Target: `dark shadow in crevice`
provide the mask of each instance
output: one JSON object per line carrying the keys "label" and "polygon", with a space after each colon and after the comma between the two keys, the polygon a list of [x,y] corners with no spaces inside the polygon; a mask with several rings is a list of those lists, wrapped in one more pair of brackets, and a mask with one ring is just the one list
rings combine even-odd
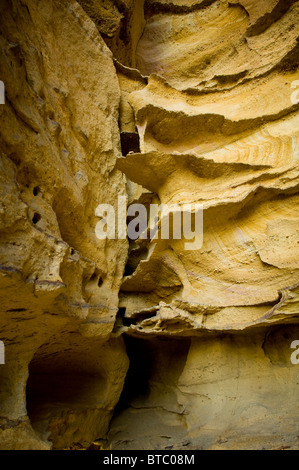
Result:
{"label": "dark shadow in crevice", "polygon": [[132,153],[140,153],[140,143],[139,134],[134,132],[121,132],[120,136],[121,138],[121,147],[122,155],[125,156],[131,152]]}
{"label": "dark shadow in crevice", "polygon": [[179,338],[153,337],[148,339],[132,336],[123,335],[130,364],[121,396],[117,406],[114,412],[114,417],[127,408],[131,406],[132,401],[138,398],[138,401],[146,403],[150,393],[152,379],[154,382],[161,380],[161,383],[173,384],[175,385],[185,365],[191,342],[190,338]]}

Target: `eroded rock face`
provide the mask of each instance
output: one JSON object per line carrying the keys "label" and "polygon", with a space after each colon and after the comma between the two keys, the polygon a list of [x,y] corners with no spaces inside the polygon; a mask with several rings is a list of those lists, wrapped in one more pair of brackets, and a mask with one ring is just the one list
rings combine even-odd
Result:
{"label": "eroded rock face", "polygon": [[[140,184],[152,194],[152,203],[171,205],[203,204],[203,244],[186,251],[186,239],[140,239],[130,245],[129,270],[121,288],[121,301],[126,325],[118,330],[151,345],[141,350],[152,358],[148,368],[147,387],[136,396],[132,388],[125,396],[122,412],[113,420],[110,436],[114,448],[149,446],[183,448],[186,442],[194,448],[276,448],[282,445],[296,446],[294,412],[297,417],[295,400],[297,395],[296,368],[290,361],[292,341],[298,336],[298,220],[298,105],[293,89],[298,79],[298,2],[213,1],[203,2],[149,0],[145,4],[146,27],[136,49],[136,64],[145,82],[142,88],[131,91],[126,98],[133,108],[140,139],[140,150],[118,160],[117,165],[135,184]],[[274,338],[272,346],[283,359],[273,361],[273,355],[266,352],[269,337]],[[289,396],[289,405],[279,406],[281,396]],[[157,223],[158,231],[163,221],[161,216]],[[165,343],[157,343],[159,337],[165,338]],[[274,335],[273,324],[279,329]]]}
{"label": "eroded rock face", "polygon": [[120,92],[112,55],[92,22],[76,2],[51,1],[1,2],[2,33],[1,40],[1,75],[6,87],[6,104],[1,106],[1,220],[0,244],[1,262],[1,340],[5,342],[6,364],[0,368],[1,398],[1,448],[43,448],[53,442],[54,447],[62,448],[74,442],[89,442],[105,433],[115,405],[121,392],[128,365],[125,350],[121,339],[109,341],[118,308],[118,292],[127,256],[127,240],[98,240],[95,235],[95,208],[102,202],[116,205],[118,194],[125,194],[124,176],[114,168],[116,159],[120,154],[118,115]]}
{"label": "eroded rock face", "polygon": [[[130,330],[141,330],[145,333],[170,330],[186,334],[202,330],[242,329],[269,323],[295,320],[287,313],[289,300],[298,305],[298,125],[298,103],[292,99],[293,84],[298,78],[298,47],[297,43],[298,3],[292,2],[277,15],[277,2],[265,2],[258,8],[256,3],[200,2],[166,2],[147,2],[147,23],[137,48],[137,64],[143,74],[149,75],[148,84],[128,95],[128,100],[133,107],[140,136],[140,153],[134,153],[118,160],[117,165],[131,180],[157,195],[159,204],[178,205],[199,203],[203,205],[203,244],[197,249],[185,250],[185,240],[152,240],[147,246],[147,257],[144,253],[145,240],[138,241],[134,249],[143,247],[143,255],[134,272],[124,280],[122,305],[126,308],[126,316],[135,320]],[[263,31],[255,31],[254,26],[264,23]]]}
{"label": "eroded rock face", "polygon": [[[15,0],[2,2],[0,79],[6,84],[6,105],[0,105],[1,184],[0,240],[1,340],[5,342],[6,364],[0,366],[0,448],[68,448],[77,442],[87,447],[95,438],[108,438],[110,448],[277,448],[283,446],[296,447],[297,395],[296,366],[290,362],[292,340],[299,339],[298,323],[299,275],[298,212],[299,100],[294,92],[298,78],[298,26],[299,2],[272,0],[138,0],[58,1]],[[151,204],[189,205],[203,205],[203,244],[186,250],[186,239],[171,239],[97,240],[95,208],[101,203],[117,205],[118,196],[126,196],[128,204],[141,203],[149,210]],[[109,424],[123,389],[120,405]]]}
{"label": "eroded rock face", "polygon": [[189,338],[169,339],[158,337],[145,339],[131,338],[128,347],[131,359],[131,369],[121,403],[122,408],[113,420],[109,436],[112,443],[112,449],[178,449],[183,450],[206,449],[216,450],[231,449],[269,449],[298,448],[297,425],[297,369],[290,361],[290,352],[289,343],[298,337],[299,329],[293,326],[275,327],[252,334],[224,334]]}

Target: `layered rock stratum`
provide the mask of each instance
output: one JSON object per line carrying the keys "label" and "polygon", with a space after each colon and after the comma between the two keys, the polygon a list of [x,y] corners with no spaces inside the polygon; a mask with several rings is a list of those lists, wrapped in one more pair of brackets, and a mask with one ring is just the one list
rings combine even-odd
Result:
{"label": "layered rock stratum", "polygon": [[[5,84],[5,104],[0,106],[1,122],[0,288],[1,294],[0,337],[5,346],[5,364],[0,365],[0,448],[5,449],[68,449],[76,446],[117,449],[259,449],[298,448],[298,364],[291,361],[292,343],[299,339],[299,225],[298,221],[299,157],[299,56],[298,41],[299,1],[289,0],[79,0],[2,0],[1,5],[1,47],[0,78]],[[203,214],[203,243],[186,250],[186,239],[141,237],[136,240],[96,238],[97,205],[111,204],[117,212],[119,195],[125,197],[128,204],[188,206],[201,205]]]}

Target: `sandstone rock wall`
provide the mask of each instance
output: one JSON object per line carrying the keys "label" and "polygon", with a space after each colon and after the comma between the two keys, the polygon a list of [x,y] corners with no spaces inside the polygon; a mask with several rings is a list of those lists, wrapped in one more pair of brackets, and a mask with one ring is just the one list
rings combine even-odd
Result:
{"label": "sandstone rock wall", "polygon": [[[297,447],[296,425],[298,388],[296,367],[290,360],[292,341],[298,337],[298,229],[298,112],[299,100],[294,99],[294,87],[298,78],[298,2],[152,1],[145,2],[146,25],[136,50],[136,65],[147,83],[140,89],[132,90],[127,99],[133,109],[140,138],[140,151],[117,160],[117,166],[135,183],[141,185],[153,194],[152,202],[170,205],[203,204],[203,244],[190,251],[186,250],[186,240],[138,240],[130,245],[129,266],[121,288],[120,298],[125,320],[119,330],[134,338],[144,357],[150,357],[146,387],[136,396],[134,389],[137,385],[132,378],[124,397],[123,410],[113,419],[110,435],[114,448],[136,447],[185,448],[265,448]],[[143,369],[135,366],[136,376]],[[134,346],[130,360],[134,362]]]}
{"label": "sandstone rock wall", "polygon": [[[125,194],[124,176],[114,168],[116,159],[120,154],[118,119],[120,92],[112,54],[102,39],[96,27],[76,2],[52,1],[5,2],[1,3],[1,79],[5,82],[6,104],[1,106],[1,229],[0,233],[1,273],[1,338],[6,348],[6,364],[0,368],[1,448],[32,448],[49,446],[51,441],[60,448],[75,442],[89,442],[105,433],[115,405],[121,392],[128,364],[122,339],[109,340],[118,308],[118,292],[127,256],[127,240],[98,240],[95,235],[95,209],[102,201],[116,206],[118,194]],[[21,427],[25,434],[19,433]]]}
{"label": "sandstone rock wall", "polygon": [[298,448],[297,403],[298,372],[296,367],[290,362],[290,343],[299,336],[298,326],[291,325],[268,328],[254,333],[232,334],[225,331],[220,335],[211,334],[199,337],[164,338],[160,334],[148,338],[132,337],[127,343],[131,365],[118,411],[113,418],[109,434],[112,449],[206,450],[247,449],[253,450]]}
{"label": "sandstone rock wall", "polygon": [[[86,447],[95,439],[106,439],[110,448],[261,448],[298,447],[296,430],[298,385],[297,366],[290,362],[290,343],[298,338],[299,265],[298,218],[299,100],[294,92],[299,76],[298,26],[299,1],[273,0],[79,0],[3,0],[0,7],[1,25],[0,79],[5,83],[6,103],[0,106],[1,193],[0,220],[0,338],[5,344],[6,364],[0,366],[0,447],[6,449],[68,448],[77,443]],[[111,204],[117,212],[118,196],[126,196],[129,203],[191,205],[191,218],[196,216],[191,204],[203,205],[203,244],[187,251],[185,239],[97,240],[95,208],[102,203]]]}

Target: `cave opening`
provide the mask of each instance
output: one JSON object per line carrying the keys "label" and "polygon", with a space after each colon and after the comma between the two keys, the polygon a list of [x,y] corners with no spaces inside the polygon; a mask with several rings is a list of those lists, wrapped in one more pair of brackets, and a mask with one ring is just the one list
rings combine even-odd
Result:
{"label": "cave opening", "polygon": [[40,194],[40,190],[39,186],[35,186],[33,189],[33,194],[35,197],[38,196],[39,192]]}
{"label": "cave opening", "polygon": [[135,132],[121,132],[120,136],[121,138],[121,147],[122,155],[125,156],[130,153],[140,153],[140,143],[139,134]]}
{"label": "cave opening", "polygon": [[35,212],[32,219],[33,224],[36,225],[41,219],[41,215],[39,213]]}
{"label": "cave opening", "polygon": [[[26,409],[32,427],[38,436],[45,442],[52,442],[54,448],[64,448],[71,443],[89,442],[89,428],[102,426],[99,419],[105,398],[107,383],[104,370],[101,369],[101,364],[95,354],[93,358],[90,351],[97,345],[77,344],[74,333],[74,344],[55,351],[47,349],[49,345],[45,344],[34,355],[28,367],[28,377],[26,387]],[[89,354],[85,354],[84,347]]]}
{"label": "cave opening", "polygon": [[151,392],[151,383],[166,382],[175,385],[185,365],[191,342],[191,338],[183,337],[152,336],[148,338],[141,336],[125,335],[123,335],[130,364],[121,396],[115,411],[116,413],[129,406],[134,399],[137,398],[146,402]]}
{"label": "cave opening", "polygon": [[55,421],[58,423],[65,415],[82,411],[86,408],[85,403],[89,403],[91,390],[99,390],[97,377],[90,376],[86,375],[82,376],[76,374],[76,371],[67,373],[57,370],[57,373],[48,373],[41,368],[37,369],[32,365],[29,369],[29,375],[26,388],[26,404],[28,416],[32,427],[41,438],[46,441],[51,440],[51,427],[55,425]]}
{"label": "cave opening", "polygon": [[152,343],[150,340],[124,335],[124,338],[127,352],[129,359],[129,367],[120,399],[114,413],[115,415],[130,405],[131,400],[138,397],[146,397],[149,393],[149,383],[153,366],[154,359],[151,351]]}
{"label": "cave opening", "polygon": [[[127,449],[129,444],[137,449],[147,448],[147,433],[150,432],[154,443],[160,448],[165,448],[168,439],[164,436],[170,432],[185,436],[186,431],[181,424],[181,406],[178,402],[176,391],[179,379],[186,363],[191,342],[190,338],[183,337],[149,336],[123,335],[130,364],[125,381],[122,393],[116,407],[109,427],[108,440],[113,449]],[[174,423],[169,425],[161,422],[160,410],[169,417],[165,420]],[[130,444],[126,440],[130,439]]]}

